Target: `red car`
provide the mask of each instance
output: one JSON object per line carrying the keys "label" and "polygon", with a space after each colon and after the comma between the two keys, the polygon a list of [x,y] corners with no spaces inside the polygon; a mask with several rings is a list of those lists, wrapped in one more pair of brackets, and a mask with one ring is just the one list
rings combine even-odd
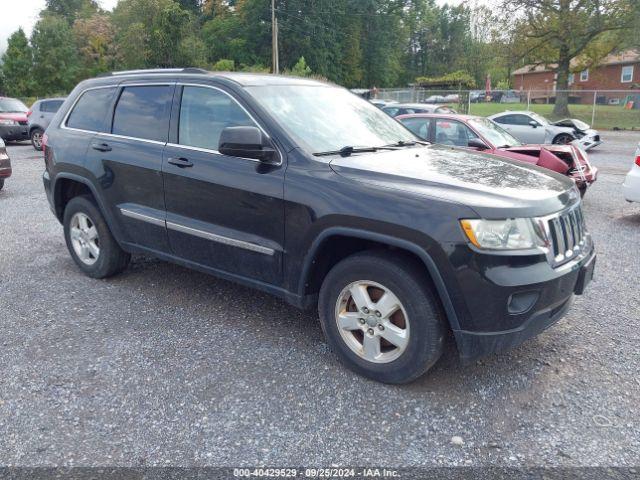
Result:
{"label": "red car", "polygon": [[29,140],[28,124],[27,113],[28,109],[20,100],[7,97],[0,97],[0,138],[6,141]]}
{"label": "red car", "polygon": [[597,168],[590,164],[586,152],[573,145],[524,145],[496,123],[484,117],[456,114],[409,114],[395,117],[419,137],[432,143],[467,148],[537,165],[568,176],[574,180],[583,196],[587,187],[597,179]]}

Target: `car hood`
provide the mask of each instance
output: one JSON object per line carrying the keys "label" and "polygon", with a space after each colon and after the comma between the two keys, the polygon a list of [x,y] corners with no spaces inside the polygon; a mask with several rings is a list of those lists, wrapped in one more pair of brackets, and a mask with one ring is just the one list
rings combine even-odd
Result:
{"label": "car hood", "polygon": [[16,113],[0,112],[0,119],[8,119],[16,121],[21,121],[26,122],[27,120],[27,116],[26,112],[24,113]]}
{"label": "car hood", "polygon": [[590,126],[584,122],[580,120],[567,118],[550,123],[555,126],[566,127],[571,128],[580,131],[585,132],[590,129]]}
{"label": "car hood", "polygon": [[454,148],[433,145],[427,147],[411,148],[334,158],[330,163],[332,169],[338,174],[352,180],[369,183],[382,188],[390,188],[465,205],[473,209],[483,218],[502,218],[516,216],[542,216],[557,212],[577,200],[574,183],[565,177],[545,169],[501,157]]}

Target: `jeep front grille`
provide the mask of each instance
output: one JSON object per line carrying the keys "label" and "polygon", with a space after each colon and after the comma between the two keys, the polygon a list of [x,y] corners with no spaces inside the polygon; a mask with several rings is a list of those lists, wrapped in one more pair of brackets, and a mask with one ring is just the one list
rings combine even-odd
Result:
{"label": "jeep front grille", "polygon": [[552,258],[550,259],[554,267],[567,262],[579,255],[582,250],[586,247],[587,241],[587,233],[585,227],[583,215],[580,206],[578,206],[547,219],[549,238],[551,245]]}

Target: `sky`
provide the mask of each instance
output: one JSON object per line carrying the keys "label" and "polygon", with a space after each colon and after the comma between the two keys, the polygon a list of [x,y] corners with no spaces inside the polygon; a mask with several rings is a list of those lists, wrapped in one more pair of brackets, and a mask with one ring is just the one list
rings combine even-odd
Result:
{"label": "sky", "polygon": [[[45,0],[0,0],[0,52],[4,52],[6,48],[6,43],[9,36],[21,26],[24,30],[29,37],[36,22],[40,10],[44,8],[45,4]],[[110,10],[116,5],[117,0],[97,0],[102,8]]]}
{"label": "sky", "polygon": [[[24,29],[28,38],[36,22],[40,10],[44,8],[45,0],[0,0],[0,53],[4,52],[6,48],[6,43],[9,36],[20,27]],[[119,0],[97,0],[101,7],[108,10],[112,10]],[[437,3],[442,4],[446,3],[453,4],[459,4],[463,0],[437,0]]]}

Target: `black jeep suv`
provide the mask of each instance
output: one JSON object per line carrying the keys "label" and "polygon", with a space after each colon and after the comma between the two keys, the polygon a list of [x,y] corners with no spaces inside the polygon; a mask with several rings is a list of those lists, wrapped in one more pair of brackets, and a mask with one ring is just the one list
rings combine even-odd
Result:
{"label": "black jeep suv", "polygon": [[91,277],[104,278],[124,270],[133,252],[149,254],[270,292],[303,309],[317,306],[326,340],[351,369],[382,382],[401,383],[417,378],[439,360],[445,335],[452,331],[463,360],[511,347],[547,328],[566,313],[575,294],[581,294],[592,276],[595,256],[590,234],[585,229],[578,191],[570,180],[537,168],[478,153],[421,143],[411,132],[371,104],[336,86],[299,78],[182,69],[115,73],[80,83],[55,116],[44,140],[46,167],[43,180],[53,212],[63,225],[67,246],[78,267]]}

